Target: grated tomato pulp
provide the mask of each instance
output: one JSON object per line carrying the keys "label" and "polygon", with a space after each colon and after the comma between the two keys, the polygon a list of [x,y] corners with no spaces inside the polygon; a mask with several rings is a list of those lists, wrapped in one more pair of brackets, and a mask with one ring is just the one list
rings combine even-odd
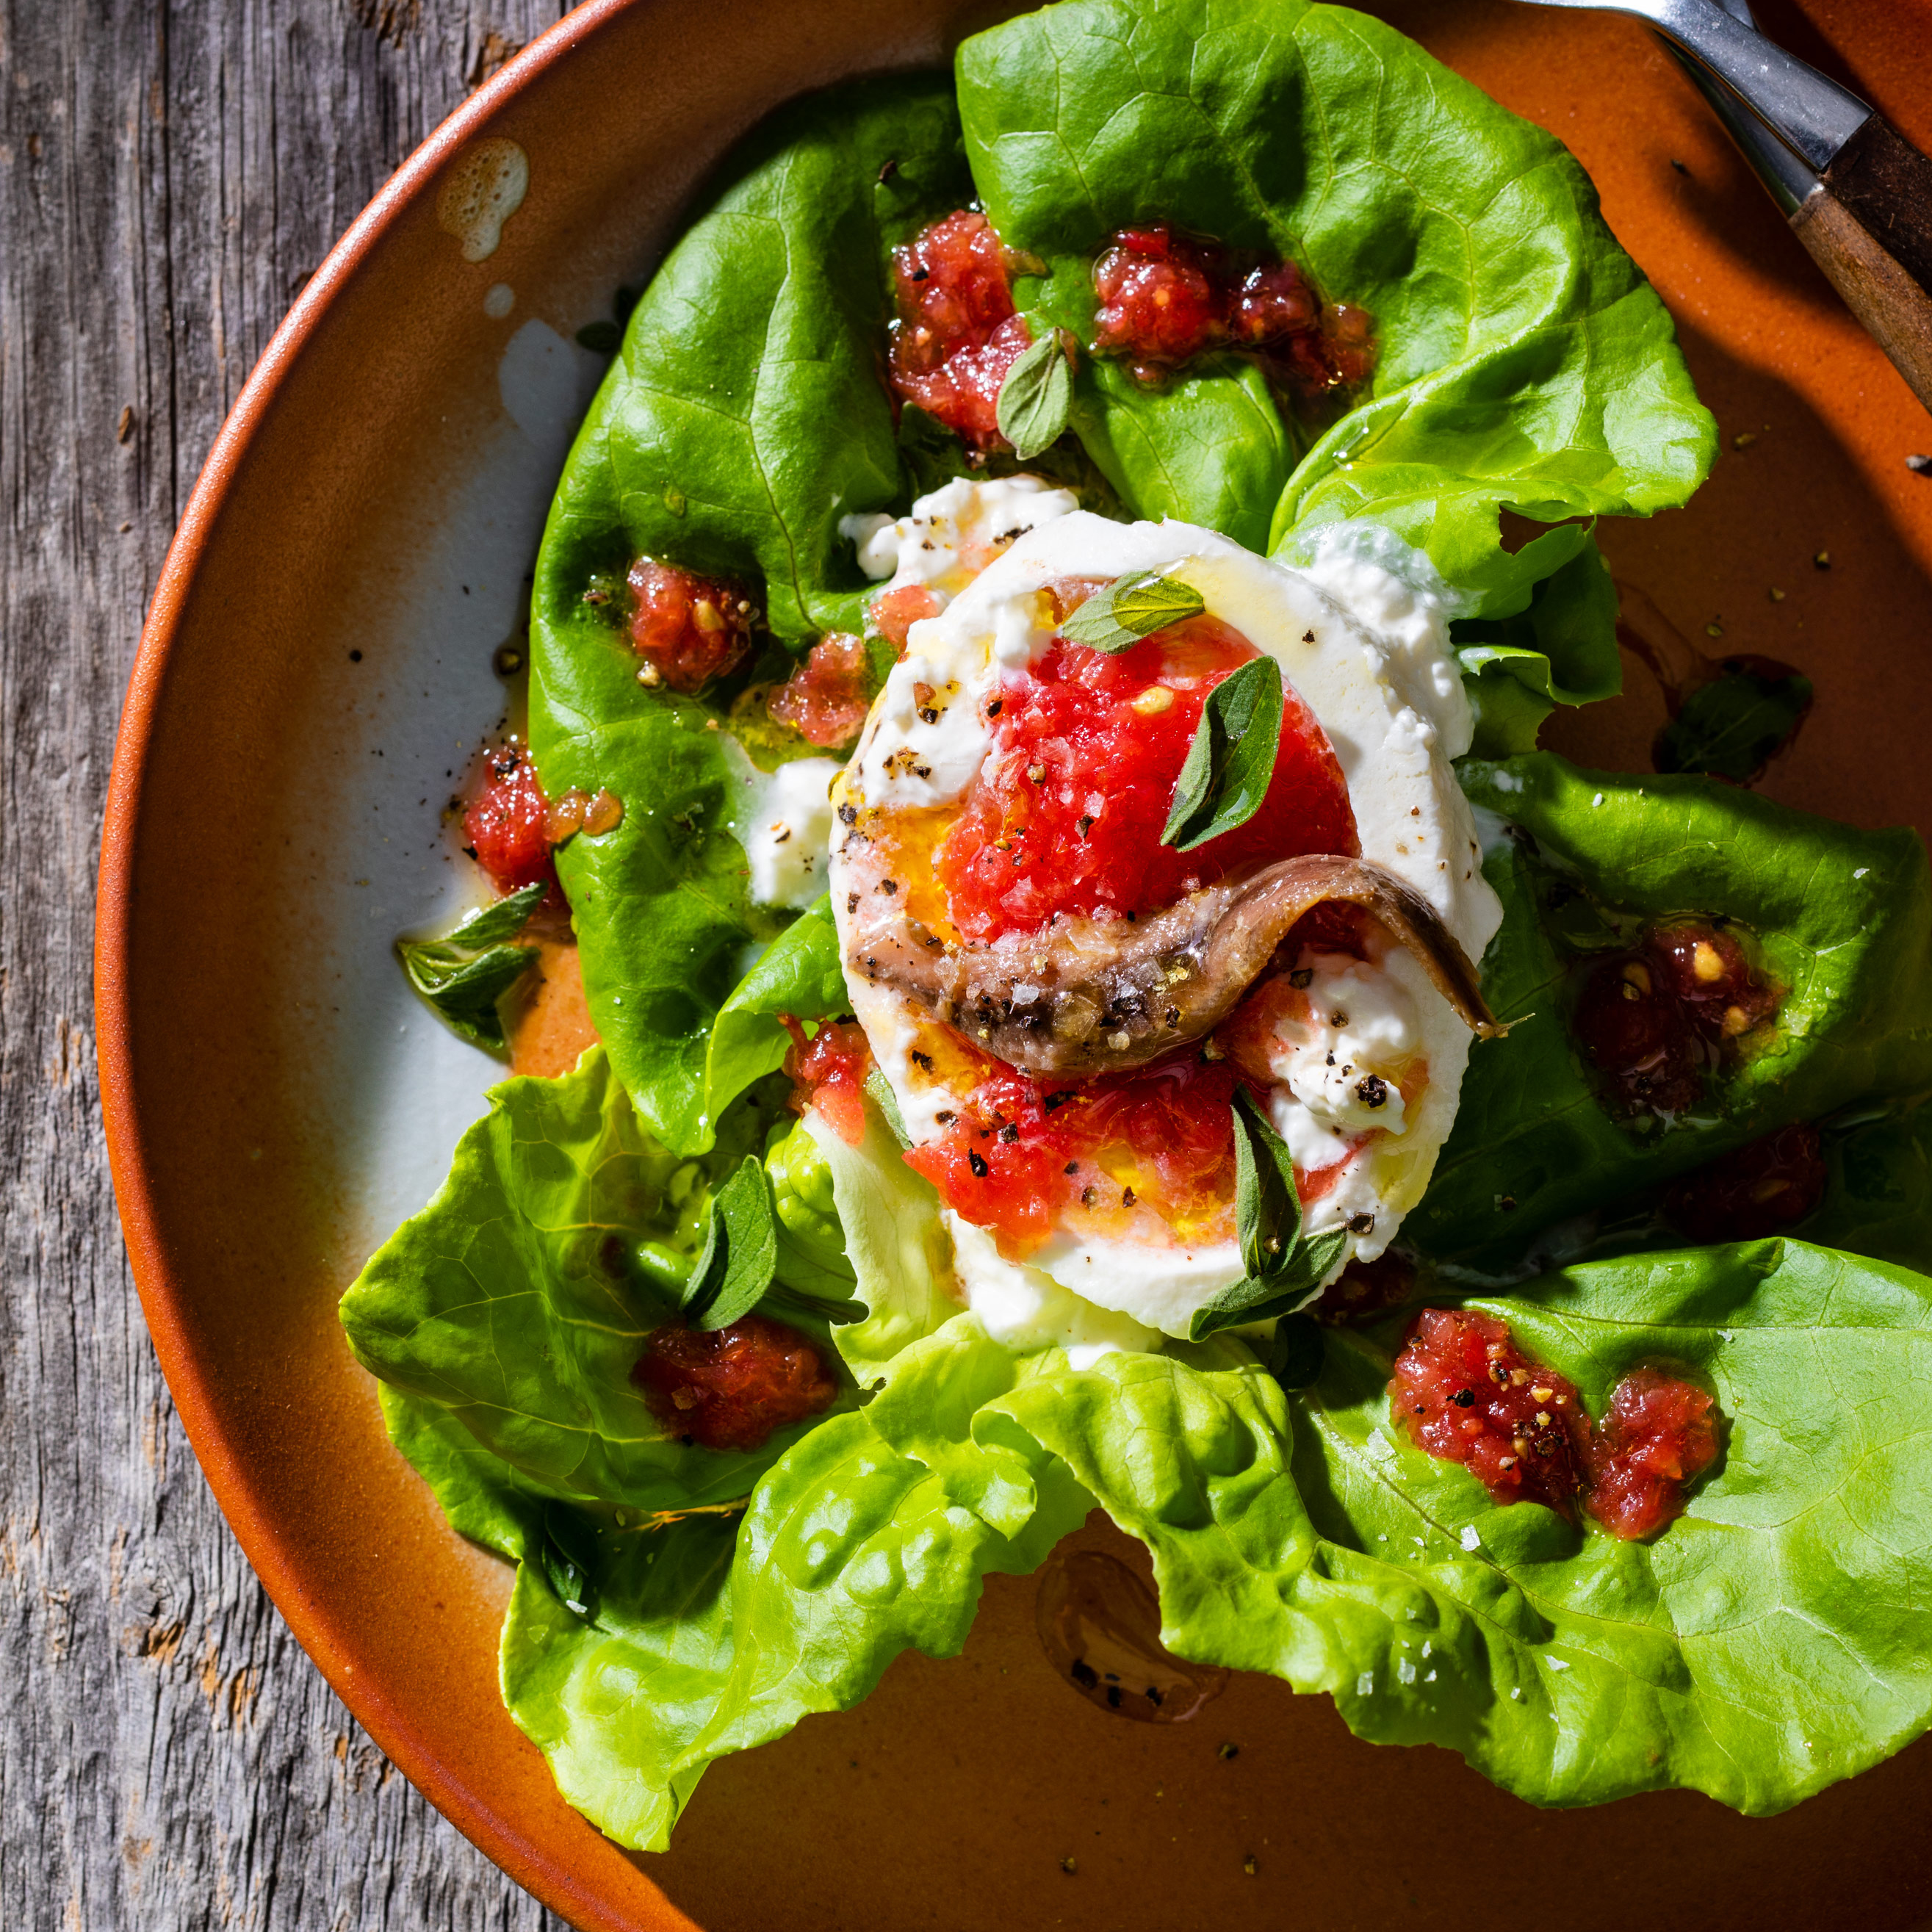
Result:
{"label": "grated tomato pulp", "polygon": [[1498,1502],[1538,1502],[1574,1520],[1589,1449],[1589,1421],[1573,1384],[1536,1364],[1518,1348],[1505,1322],[1474,1311],[1426,1310],[1414,1319],[1393,1372],[1391,1400],[1412,1442],[1431,1454],[1467,1466]]}
{"label": "grated tomato pulp", "polygon": [[753,1313],[717,1331],[700,1331],[675,1322],[652,1332],[632,1375],[654,1415],[669,1432],[698,1446],[714,1450],[755,1450],[778,1429],[824,1412],[837,1397],[837,1386],[808,1338],[786,1325]]}
{"label": "grated tomato pulp", "polygon": [[808,1038],[802,1024],[790,1015],[778,1016],[794,1042],[786,1056],[784,1070],[794,1083],[793,1106],[800,1113],[814,1106],[848,1144],[857,1146],[864,1138],[864,1083],[872,1064],[870,1047],[862,1029],[850,1020],[820,1022],[814,1034]]}
{"label": "grated tomato pulp", "polygon": [[1055,916],[1141,915],[1170,906],[1193,885],[1213,881],[1239,868],[1306,853],[1357,854],[1360,849],[1346,782],[1324,729],[1292,688],[1287,690],[1274,779],[1260,809],[1243,826],[1187,854],[1160,844],[1177,782],[1210,691],[1258,652],[1238,631],[1209,615],[1166,629],[1112,655],[1056,640],[1035,665],[1006,678],[987,705],[994,743],[933,860],[953,924],[971,940],[1036,931]]}
{"label": "grated tomato pulp", "polygon": [[1639,1369],[1618,1382],[1592,1445],[1587,1505],[1592,1515],[1620,1539],[1639,1540],[1655,1534],[1683,1510],[1683,1489],[1714,1460],[1720,1444],[1714,1398],[1696,1386],[1648,1367]]}
{"label": "grated tomato pulp", "polygon": [[798,730],[809,742],[824,747],[842,746],[856,736],[868,710],[871,675],[863,640],[850,634],[832,633],[812,647],[802,664],[770,694],[768,707],[772,717]]}
{"label": "grated tomato pulp", "polygon": [[1736,1061],[1744,1039],[1775,1016],[1780,996],[1753,968],[1735,933],[1704,922],[1682,921],[1650,928],[1634,947],[1595,963],[1586,980],[1572,1018],[1573,1034],[1598,1072],[1613,1105],[1625,1112],[1673,1115],[1694,1106],[1703,1094],[1707,1074]]}
{"label": "grated tomato pulp", "polygon": [[891,326],[890,364],[892,386],[899,399],[916,405],[979,449],[1000,443],[997,422],[998,397],[1011,364],[1030,344],[1026,324],[1015,313],[1004,248],[982,213],[962,209],[927,226],[914,241],[893,250],[896,319]]}
{"label": "grated tomato pulp", "polygon": [[1238,259],[1217,244],[1184,235],[1166,224],[1151,224],[1118,232],[1095,264],[1095,352],[1125,358],[1142,381],[1154,382],[1202,354],[1218,348],[1234,348],[1256,355],[1273,382],[1306,403],[1359,384],[1372,372],[1375,358],[1370,320],[1364,310],[1345,304],[1324,306],[1299,268],[1291,261]]}
{"label": "grated tomato pulp", "polygon": [[751,600],[738,586],[698,574],[648,557],[640,557],[632,567],[627,580],[634,599],[628,628],[633,647],[643,662],[639,677],[648,686],[664,686],[687,694],[739,668],[751,652],[755,612]]}
{"label": "grated tomato pulp", "polygon": [[542,880],[550,881],[553,898],[559,894],[548,826],[549,805],[532,761],[517,746],[509,744],[487,754],[463,820],[465,849],[481,864],[500,896]]}
{"label": "grated tomato pulp", "polygon": [[1139,1217],[1154,1215],[1204,1240],[1228,1234],[1234,1175],[1232,1100],[1239,1077],[1225,1062],[1208,1063],[1192,1048],[1147,1068],[1077,1083],[1042,1081],[988,1058],[983,1076],[955,1113],[940,1116],[944,1136],[912,1148],[904,1158],[963,1218],[994,1233],[1004,1252],[1018,1258],[1039,1248],[1059,1223],[1118,1236]]}
{"label": "grated tomato pulp", "polygon": [[1828,1174],[1818,1129],[1809,1123],[1797,1123],[1780,1130],[1680,1178],[1665,1192],[1664,1215],[1692,1242],[1700,1246],[1760,1238],[1784,1232],[1802,1220],[1819,1206]]}
{"label": "grated tomato pulp", "polygon": [[1580,1506],[1619,1540],[1652,1538],[1684,1511],[1685,1488],[1714,1460],[1719,1445],[1716,1405],[1707,1392],[1655,1366],[1639,1367],[1613,1389],[1607,1414],[1594,1430],[1574,1384],[1522,1352],[1503,1320],[1474,1310],[1424,1310],[1411,1324],[1391,1374],[1391,1408],[1418,1448],[1469,1468],[1498,1504],[1538,1502],[1575,1522]]}

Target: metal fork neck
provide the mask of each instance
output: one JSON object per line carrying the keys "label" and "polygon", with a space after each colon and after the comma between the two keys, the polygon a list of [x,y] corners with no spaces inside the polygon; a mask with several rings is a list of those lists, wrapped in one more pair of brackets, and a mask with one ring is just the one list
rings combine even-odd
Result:
{"label": "metal fork neck", "polygon": [[1822,172],[1873,110],[1857,96],[1732,18],[1712,0],[1643,0],[1616,8],[1644,17],[1700,62],[1810,167]]}

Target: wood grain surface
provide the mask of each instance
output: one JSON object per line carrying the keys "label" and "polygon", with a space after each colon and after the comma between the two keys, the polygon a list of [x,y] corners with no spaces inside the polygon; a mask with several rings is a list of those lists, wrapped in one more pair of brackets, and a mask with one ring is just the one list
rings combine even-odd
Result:
{"label": "wood grain surface", "polygon": [[90,1018],[93,882],[114,730],[148,596],[208,445],[278,320],[327,250],[397,164],[472,88],[564,10],[551,0],[0,0],[0,1642],[8,1706],[0,1724],[0,1927],[91,1932],[226,1928],[526,1932],[560,1926],[446,1824],[374,1749],[300,1652],[233,1543],[186,1444],[143,1327],[117,1227],[100,1131]]}

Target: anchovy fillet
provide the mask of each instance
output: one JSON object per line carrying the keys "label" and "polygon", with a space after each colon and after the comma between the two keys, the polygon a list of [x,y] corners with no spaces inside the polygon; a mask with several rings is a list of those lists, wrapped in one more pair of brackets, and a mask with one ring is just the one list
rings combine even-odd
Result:
{"label": "anchovy fillet", "polygon": [[866,980],[902,991],[1005,1062],[1034,1075],[1092,1075],[1138,1067],[1208,1034],[1233,1010],[1302,916],[1326,902],[1359,905],[1422,964],[1435,986],[1480,1038],[1503,1033],[1484,1000],[1474,966],[1432,905],[1390,871],[1362,858],[1317,854],[1289,858],[1246,877],[1204,886],[1161,913],[1138,919],[1058,918],[1039,934],[986,942],[947,943],[890,903],[871,901],[848,926],[847,961]]}

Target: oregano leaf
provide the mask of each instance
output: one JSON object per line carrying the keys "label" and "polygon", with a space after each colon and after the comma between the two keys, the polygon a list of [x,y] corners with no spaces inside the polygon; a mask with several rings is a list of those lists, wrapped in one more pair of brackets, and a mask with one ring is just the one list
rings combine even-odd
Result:
{"label": "oregano leaf", "polygon": [[1110,654],[1127,649],[1148,636],[1204,612],[1204,600],[1196,589],[1179,579],[1146,571],[1131,573],[1114,580],[1082,604],[1060,627],[1060,634],[1069,641]]}
{"label": "oregano leaf", "polygon": [[549,889],[541,880],[469,915],[448,934],[435,940],[396,941],[395,953],[412,987],[458,1036],[501,1058],[508,1046],[497,1004],[538,958],[536,948],[505,944],[520,932]]}
{"label": "oregano leaf", "polygon": [[748,1154],[712,1196],[706,1240],[680,1298],[680,1310],[691,1324],[706,1331],[725,1328],[752,1311],[772,1286],[778,1258],[776,1221],[770,1179],[762,1161]]}
{"label": "oregano leaf", "polygon": [[550,1502],[544,1507],[536,1556],[546,1582],[563,1606],[581,1622],[590,1623],[596,1612],[595,1533],[579,1512],[566,1504]]}
{"label": "oregano leaf", "polygon": [[1311,1238],[1304,1234],[1293,1165],[1288,1148],[1246,1085],[1236,1088],[1232,1110],[1234,1132],[1237,1234],[1246,1274],[1196,1310],[1190,1323],[1190,1339],[1198,1340],[1222,1328],[1289,1314],[1319,1286],[1346,1244],[1346,1231],[1338,1228]]}
{"label": "oregano leaf", "polygon": [[550,889],[548,879],[534,881],[469,914],[445,938],[444,943],[478,950],[514,938],[521,930]]}
{"label": "oregano leaf", "polygon": [[1160,842],[1186,852],[1239,826],[1254,815],[1266,796],[1274,771],[1281,726],[1283,693],[1280,666],[1272,657],[1264,655],[1240,666],[1210,692],[1177,784],[1172,809]]}
{"label": "oregano leaf", "polygon": [[1010,365],[1000,389],[996,406],[997,426],[1021,460],[1030,460],[1052,445],[1067,428],[1073,396],[1072,373],[1057,329],[1035,340]]}
{"label": "oregano leaf", "polygon": [[896,1096],[883,1070],[875,1065],[868,1070],[863,1082],[863,1090],[878,1109],[902,1150],[909,1150],[913,1144]]}
{"label": "oregano leaf", "polygon": [[1236,1087],[1232,1108],[1236,1168],[1236,1227],[1244,1266],[1251,1276],[1265,1279],[1280,1273],[1287,1264],[1301,1226],[1300,1207],[1292,1158],[1286,1146],[1245,1084]]}

